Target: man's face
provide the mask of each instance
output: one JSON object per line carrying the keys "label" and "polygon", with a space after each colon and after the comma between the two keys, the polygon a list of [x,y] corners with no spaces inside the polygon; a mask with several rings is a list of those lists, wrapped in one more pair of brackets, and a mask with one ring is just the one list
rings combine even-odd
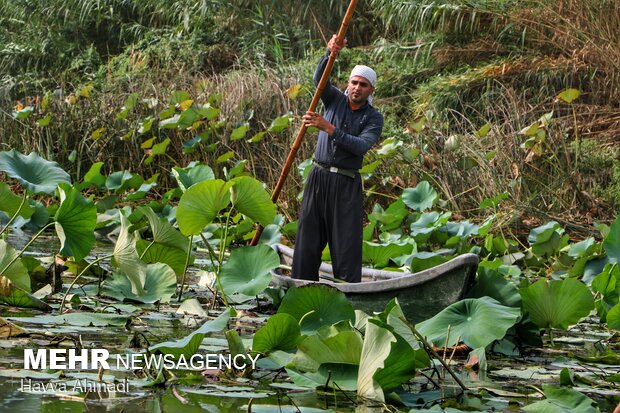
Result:
{"label": "man's face", "polygon": [[359,105],[365,103],[368,97],[374,92],[375,88],[370,83],[367,79],[361,76],[354,76],[349,79],[347,89],[349,98],[354,104]]}

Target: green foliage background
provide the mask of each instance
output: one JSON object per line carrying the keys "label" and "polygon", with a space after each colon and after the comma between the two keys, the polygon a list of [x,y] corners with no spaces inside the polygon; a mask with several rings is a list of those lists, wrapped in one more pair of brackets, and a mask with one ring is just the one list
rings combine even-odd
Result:
{"label": "green foliage background", "polygon": [[[349,47],[342,52],[333,74],[334,83],[343,84],[352,65],[362,62],[375,67],[379,74],[376,105],[386,116],[384,139],[395,148],[377,147],[366,162],[381,161],[366,181],[370,206],[424,180],[431,181],[451,210],[464,215],[478,215],[480,201],[508,191],[506,220],[519,224],[527,219],[540,223],[553,218],[577,229],[615,216],[620,207],[620,166],[618,146],[618,94],[620,15],[613,2],[594,0],[583,1],[449,0],[433,1],[361,0],[348,33]],[[348,2],[315,0],[298,3],[282,0],[188,0],[165,2],[152,0],[50,1],[29,0],[0,3],[0,148],[39,152],[47,159],[56,160],[79,179],[96,162],[103,162],[103,173],[129,168],[145,177],[160,174],[160,186],[167,187],[170,169],[198,159],[214,166],[218,158],[229,170],[238,160],[247,159],[246,169],[273,188],[301,116],[314,92],[310,77],[327,40],[337,29]],[[221,111],[209,141],[215,145],[189,154],[181,148],[195,131],[180,129],[139,133],[139,127],[168,107],[175,90],[187,92],[194,102],[213,102]],[[232,131],[247,124],[247,138],[268,129],[273,120],[292,111],[292,123],[280,133],[270,133],[258,145],[231,139]],[[293,216],[303,178],[293,173],[284,199]],[[156,144],[170,140],[155,163],[143,144],[152,138]],[[556,97],[568,87],[582,91],[580,97],[569,104]],[[118,116],[132,95],[141,102],[121,120]],[[314,140],[308,137],[298,160],[310,158]],[[22,118],[12,112],[32,105],[34,115]],[[529,130],[536,123],[536,139],[527,144]],[[298,97],[286,92],[300,83]],[[232,150],[231,160],[219,158]]]}

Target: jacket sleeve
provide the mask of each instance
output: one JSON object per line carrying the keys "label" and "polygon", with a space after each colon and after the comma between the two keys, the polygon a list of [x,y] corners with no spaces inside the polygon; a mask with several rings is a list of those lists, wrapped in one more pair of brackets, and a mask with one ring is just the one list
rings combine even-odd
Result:
{"label": "jacket sleeve", "polygon": [[365,155],[379,139],[381,135],[383,126],[383,117],[380,113],[376,112],[369,121],[360,134],[356,136],[345,132],[337,127],[331,137],[338,146],[356,155],[361,156]]}
{"label": "jacket sleeve", "polygon": [[[327,82],[321,96],[321,99],[325,106],[329,105],[341,92],[332,84],[328,78]],[[321,58],[315,71],[313,79],[315,86],[318,86],[329,59],[330,51],[328,50]]]}

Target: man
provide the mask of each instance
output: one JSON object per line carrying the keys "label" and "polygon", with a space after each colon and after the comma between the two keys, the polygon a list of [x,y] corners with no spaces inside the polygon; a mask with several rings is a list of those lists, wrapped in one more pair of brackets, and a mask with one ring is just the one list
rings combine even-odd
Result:
{"label": "man", "polygon": [[[363,156],[379,139],[383,126],[383,117],[371,104],[376,82],[376,73],[368,66],[355,66],[350,75],[347,88],[344,93],[328,82],[321,96],[325,109],[324,116],[309,111],[303,117],[304,125],[320,129],[314,159],[314,164],[305,187],[299,218],[292,272],[294,278],[317,281],[322,252],[327,243],[329,247],[335,276],[349,282],[361,282],[361,274],[363,217],[362,184],[358,171],[362,166]],[[314,75],[314,82],[318,85],[328,60],[330,51],[339,52],[341,48],[333,35],[328,44],[328,51],[321,59]]]}

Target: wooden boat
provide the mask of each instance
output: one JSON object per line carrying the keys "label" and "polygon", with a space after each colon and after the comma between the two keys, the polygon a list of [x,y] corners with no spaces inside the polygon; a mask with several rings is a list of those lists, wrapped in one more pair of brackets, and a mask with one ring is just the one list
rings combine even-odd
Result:
{"label": "wooden boat", "polygon": [[[456,257],[444,263],[429,269],[415,273],[409,273],[363,268],[362,273],[362,283],[348,283],[334,280],[332,266],[326,263],[322,264],[319,271],[320,275],[320,282],[334,287],[343,292],[351,302],[354,308],[362,310],[368,313],[383,311],[387,303],[393,298],[397,298],[400,305],[409,321],[418,322],[429,318],[451,304],[463,298],[474,281],[478,263],[478,255],[468,253]],[[272,286],[284,288],[297,287],[315,283],[315,281],[292,279],[289,275],[284,275],[282,269],[272,271]],[[276,244],[276,249],[279,254],[283,266],[291,266],[294,250],[284,245]]]}

